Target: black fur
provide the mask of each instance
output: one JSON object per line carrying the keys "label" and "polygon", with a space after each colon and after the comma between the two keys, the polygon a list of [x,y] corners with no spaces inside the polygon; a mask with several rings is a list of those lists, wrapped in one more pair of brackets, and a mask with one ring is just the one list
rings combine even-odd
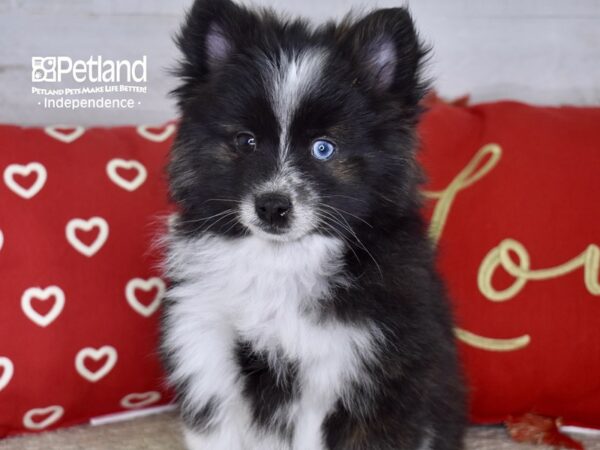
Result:
{"label": "black fur", "polygon": [[[328,204],[338,210],[342,220],[321,223],[313,232],[342,237],[347,241],[344,269],[355,282],[349,287],[339,287],[330,300],[319,305],[319,320],[353,324],[376,323],[385,335],[376,355],[378,363],[365,368],[376,386],[374,394],[356,385],[354,397],[361,408],[339,402],[322,427],[328,450],[416,450],[426,433],[432,437],[431,450],[461,450],[465,411],[463,387],[455,348],[450,309],[443,285],[435,269],[435,257],[420,210],[419,186],[423,178],[415,159],[415,129],[420,113],[419,102],[427,88],[419,72],[426,52],[418,38],[409,13],[403,8],[379,10],[360,18],[314,28],[302,21],[281,19],[269,11],[254,12],[226,0],[196,0],[177,41],[184,57],[178,73],[184,82],[175,92],[181,112],[181,121],[169,168],[172,198],[181,211],[177,234],[193,237],[208,230],[237,240],[249,233],[243,223],[214,220],[199,228],[198,221],[233,207],[226,199],[240,199],[252,186],[269,178],[276,171],[281,128],[269,100],[269,88],[263,76],[265,61],[280,65],[282,53],[290,54],[316,48],[325,49],[329,56],[323,68],[325,77],[305,95],[294,116],[289,135],[294,166]],[[276,410],[299,394],[293,361],[287,362],[285,374],[274,374],[266,358],[252,349],[250,343],[240,342],[235,355],[247,396],[252,403],[256,422],[267,429]],[[335,158],[325,163],[310,156],[310,143],[320,135],[334,138],[338,148]],[[260,146],[251,156],[238,153],[233,144],[236,132],[252,130]],[[392,60],[383,62],[372,57],[380,45],[391,45]],[[215,406],[198,405],[201,423]],[[213,49],[207,43],[207,35],[219,34]],[[283,428],[273,431],[288,435],[294,431]]]}
{"label": "black fur", "polygon": [[273,419],[278,409],[290,406],[292,401],[297,398],[299,389],[297,378],[297,365],[293,362],[287,362],[281,365],[280,372],[276,373],[270,366],[266,355],[254,350],[250,342],[238,342],[235,354],[243,380],[243,393],[250,401],[253,406],[255,424],[268,430],[279,432],[283,438],[289,440],[293,432],[286,423],[273,423]]}

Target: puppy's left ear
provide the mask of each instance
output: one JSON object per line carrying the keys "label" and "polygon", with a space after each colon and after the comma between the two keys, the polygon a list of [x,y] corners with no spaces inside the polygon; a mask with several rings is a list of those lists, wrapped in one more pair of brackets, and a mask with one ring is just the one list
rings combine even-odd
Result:
{"label": "puppy's left ear", "polygon": [[416,104],[423,94],[425,89],[425,84],[420,78],[420,70],[423,59],[427,52],[420,42],[416,33],[413,21],[408,11],[404,8],[377,9],[354,24],[345,34],[342,44],[350,55],[353,64],[359,76],[359,82],[370,90],[376,95],[385,95],[391,93],[400,94],[408,103]]}

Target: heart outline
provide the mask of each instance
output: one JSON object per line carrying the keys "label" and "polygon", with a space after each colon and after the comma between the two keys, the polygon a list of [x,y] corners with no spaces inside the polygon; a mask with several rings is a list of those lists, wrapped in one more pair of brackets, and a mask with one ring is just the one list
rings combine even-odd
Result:
{"label": "heart outline", "polygon": [[[118,186],[128,191],[132,192],[141,186],[145,181],[147,177],[147,170],[138,160],[126,160],[118,158],[114,158],[107,163],[106,170],[109,179]],[[132,180],[128,180],[120,176],[117,171],[118,168],[129,169],[133,169],[137,170],[137,176]]]}
{"label": "heart outline", "polygon": [[[39,193],[44,186],[47,180],[47,172],[44,166],[38,162],[31,162],[25,165],[17,164],[10,164],[4,171],[3,177],[5,183],[10,190],[14,193],[25,199],[30,199]],[[14,178],[15,173],[24,176],[28,176],[32,171],[37,173],[37,179],[29,188],[25,188],[16,182]]]}
{"label": "heart outline", "polygon": [[[30,430],[40,430],[44,429],[60,420],[64,414],[64,408],[58,404],[46,407],[38,408],[34,408],[26,412],[23,418],[23,425]],[[33,416],[38,415],[43,415],[51,413],[48,417],[40,422],[34,422]]]}
{"label": "heart outline", "polygon": [[[109,345],[106,345],[99,348],[87,347],[82,348],[77,354],[75,360],[75,367],[80,376],[93,383],[97,382],[108,374],[114,367],[118,359],[118,354],[115,348]],[[107,359],[104,365],[96,371],[89,370],[85,365],[85,359],[90,358],[96,361],[104,357],[107,356]]]}
{"label": "heart outline", "polygon": [[136,129],[137,133],[141,136],[150,141],[158,143],[163,142],[166,140],[175,132],[176,128],[175,124],[170,123],[165,126],[162,132],[156,133],[149,131],[150,128],[157,128],[156,126],[150,125],[139,125]]}
{"label": "heart outline", "polygon": [[[147,391],[149,392],[135,393],[131,393],[125,396],[120,400],[120,404],[123,408],[128,409],[137,409],[142,408],[148,406],[157,402],[161,399],[161,394],[157,391]],[[142,400],[135,400],[140,399]]]}
{"label": "heart outline", "polygon": [[[85,256],[91,257],[99,251],[108,239],[109,233],[109,226],[106,220],[101,217],[95,216],[87,220],[79,218],[73,218],[67,223],[65,231],[67,240],[76,250]],[[90,231],[91,229],[96,227],[100,229],[98,235],[93,243],[89,245],[83,243],[76,235],[76,230],[81,229],[84,231]]]}
{"label": "heart outline", "polygon": [[[78,126],[59,124],[57,125],[46,126],[43,131],[48,135],[55,139],[68,144],[73,142],[77,139],[82,136],[86,129],[82,126]],[[72,129],[71,133],[66,133],[58,131],[60,129]]]}
{"label": "heart outline", "polygon": [[[21,307],[25,315],[34,323],[41,327],[45,327],[52,323],[61,313],[64,308],[65,302],[65,295],[63,290],[60,287],[52,285],[45,288],[35,287],[30,287],[23,292],[21,299]],[[48,300],[52,295],[56,298],[55,302],[51,309],[44,315],[41,314],[32,307],[31,303],[33,298],[40,299],[44,301]]]}
{"label": "heart outline", "polygon": [[[166,291],[166,286],[163,280],[157,277],[152,277],[147,279],[139,278],[133,278],[127,282],[125,290],[125,296],[128,303],[136,312],[145,317],[149,317],[158,309]],[[139,289],[147,291],[155,287],[157,288],[157,293],[153,301],[148,305],[142,304],[137,298],[135,291]]]}
{"label": "heart outline", "polygon": [[0,391],[2,391],[10,382],[14,374],[14,365],[12,361],[8,357],[0,356],[0,367],[4,368],[2,375],[0,378]]}

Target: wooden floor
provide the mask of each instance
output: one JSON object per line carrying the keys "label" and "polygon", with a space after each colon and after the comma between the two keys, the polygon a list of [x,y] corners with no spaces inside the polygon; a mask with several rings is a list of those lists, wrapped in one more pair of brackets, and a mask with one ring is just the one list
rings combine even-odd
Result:
{"label": "wooden floor", "polygon": [[[33,436],[13,438],[0,441],[0,450],[184,450],[180,432],[180,424],[173,413],[166,413],[126,422],[95,427],[81,426]],[[469,430],[467,440],[467,450],[549,450],[549,447],[524,445],[515,444],[509,440],[504,429],[497,427],[474,427]],[[580,439],[586,444],[586,450],[600,450],[600,437]]]}

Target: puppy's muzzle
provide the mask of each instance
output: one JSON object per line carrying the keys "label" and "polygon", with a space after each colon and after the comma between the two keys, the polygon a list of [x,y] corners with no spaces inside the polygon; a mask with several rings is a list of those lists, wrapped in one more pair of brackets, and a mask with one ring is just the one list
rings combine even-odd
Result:
{"label": "puppy's muzzle", "polygon": [[290,221],[290,217],[293,206],[292,202],[289,196],[275,192],[261,194],[255,198],[255,210],[258,217],[266,228],[271,229],[279,229],[288,228]]}

